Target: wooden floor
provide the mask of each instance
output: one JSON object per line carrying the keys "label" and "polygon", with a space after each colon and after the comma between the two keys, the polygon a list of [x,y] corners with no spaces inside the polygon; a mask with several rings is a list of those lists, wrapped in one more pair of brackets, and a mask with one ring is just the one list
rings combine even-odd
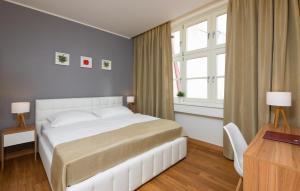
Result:
{"label": "wooden floor", "polygon": [[[238,181],[238,176],[233,167],[233,162],[224,158],[221,153],[214,150],[189,141],[188,146],[188,153],[186,158],[160,175],[138,189],[140,191],[187,191],[185,190],[194,191],[234,191]],[[12,159],[6,161],[4,171],[0,173],[0,191],[51,191],[42,163],[39,157],[36,162],[34,159],[34,155],[32,154]]]}

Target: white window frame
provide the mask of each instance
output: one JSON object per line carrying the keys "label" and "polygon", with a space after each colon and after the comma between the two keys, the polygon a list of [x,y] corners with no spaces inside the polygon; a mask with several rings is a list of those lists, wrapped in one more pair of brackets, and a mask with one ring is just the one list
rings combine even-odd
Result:
{"label": "white window frame", "polygon": [[[191,18],[189,18],[173,25],[172,26],[172,33],[180,31],[181,42],[180,53],[176,55],[173,55],[173,61],[180,61],[180,72],[181,86],[183,91],[187,94],[186,87],[187,83],[186,72],[186,60],[206,56],[208,60],[208,95],[208,99],[190,98],[185,98],[185,103],[189,104],[210,106],[219,108],[223,106],[223,100],[217,100],[217,70],[216,55],[225,53],[225,48],[226,44],[216,45],[216,20],[218,16],[222,15],[227,13],[226,5],[220,5],[222,6],[215,7]],[[208,40],[207,48],[204,48],[190,51],[186,51],[186,29],[191,26],[204,21],[207,21],[208,25],[208,32],[210,37]],[[175,103],[177,103],[177,97],[175,94],[174,97]]]}

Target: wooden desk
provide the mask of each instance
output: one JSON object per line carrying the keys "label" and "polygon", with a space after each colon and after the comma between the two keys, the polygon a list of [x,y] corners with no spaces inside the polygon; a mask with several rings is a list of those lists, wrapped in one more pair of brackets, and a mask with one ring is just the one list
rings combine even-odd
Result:
{"label": "wooden desk", "polygon": [[279,128],[275,129],[272,125],[268,124],[261,129],[256,136],[249,146],[244,154],[244,165],[243,190],[246,191],[300,191],[300,146],[274,141],[266,140],[262,138],[265,132],[268,130],[285,133],[290,133],[300,135],[300,128],[298,129],[294,128],[288,129]]}

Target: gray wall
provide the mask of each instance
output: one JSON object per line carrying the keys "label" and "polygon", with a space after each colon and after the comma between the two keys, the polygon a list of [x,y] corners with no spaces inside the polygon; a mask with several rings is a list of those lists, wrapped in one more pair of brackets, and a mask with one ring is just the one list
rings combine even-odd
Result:
{"label": "gray wall", "polygon": [[[34,103],[34,99],[102,96],[127,95],[132,93],[132,40],[113,35],[105,32],[82,25],[9,3],[0,1],[0,129],[10,126],[15,124],[15,117],[10,112],[11,102],[22,101],[31,101],[31,113],[26,116],[28,124],[34,122]],[[70,54],[70,66],[63,66],[55,65],[55,51],[65,52]],[[93,58],[93,69],[80,68],[80,56],[89,56]],[[112,71],[105,71],[100,69],[99,64],[102,59],[108,59],[112,60]]]}

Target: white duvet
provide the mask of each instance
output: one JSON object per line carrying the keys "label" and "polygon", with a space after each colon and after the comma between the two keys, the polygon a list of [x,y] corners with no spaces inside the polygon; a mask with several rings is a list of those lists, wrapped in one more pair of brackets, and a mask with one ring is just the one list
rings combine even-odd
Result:
{"label": "white duvet", "polygon": [[128,114],[126,115],[117,116],[104,119],[99,118],[99,119],[91,121],[79,122],[75,123],[54,128],[49,125],[43,125],[42,130],[42,136],[49,142],[49,146],[51,146],[51,153],[56,145],[67,142],[87,137],[106,132],[125,127],[132,124],[144,122],[148,121],[157,120],[158,118],[140,114]]}

